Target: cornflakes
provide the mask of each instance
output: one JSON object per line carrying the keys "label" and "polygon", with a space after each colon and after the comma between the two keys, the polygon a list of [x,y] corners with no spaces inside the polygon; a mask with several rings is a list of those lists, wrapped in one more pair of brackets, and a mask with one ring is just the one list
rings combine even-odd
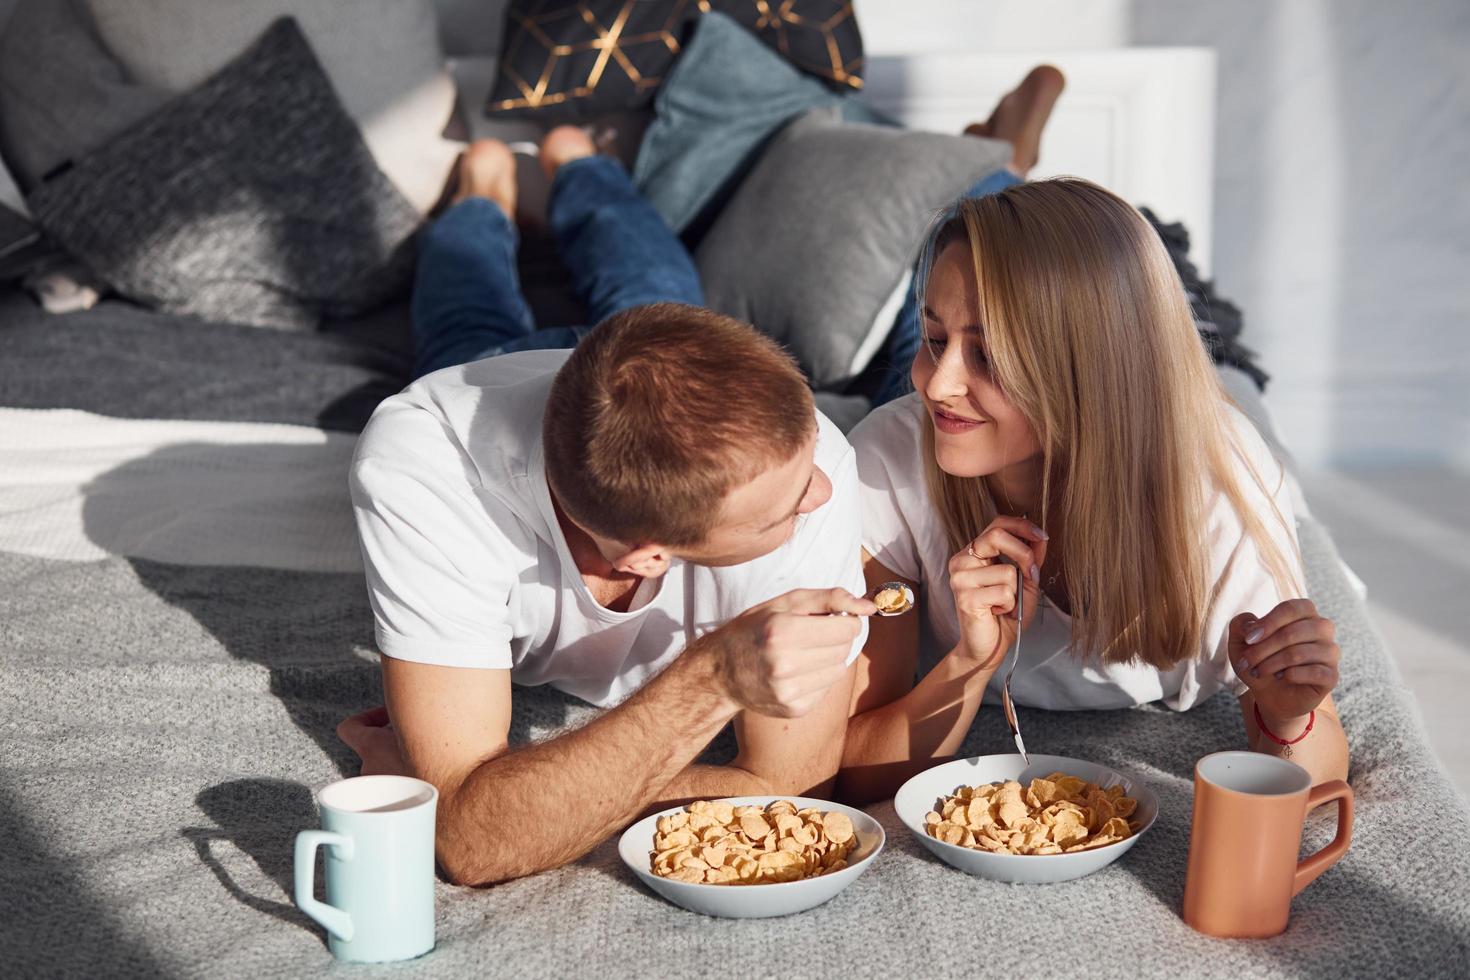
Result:
{"label": "cornflakes", "polygon": [[925,815],[926,829],[931,836],[950,844],[992,852],[1024,855],[1064,853],[1094,848],[1124,840],[1139,830],[1139,823],[1127,819],[1136,811],[1137,801],[1124,795],[1122,786],[1103,787],[1057,771],[1045,777],[1033,779],[1025,788],[1017,780],[957,788],[953,794],[938,801],[937,809]]}
{"label": "cornflakes", "polygon": [[653,874],[685,882],[713,884],[761,884],[794,881],[842,870],[858,841],[848,815],[811,808],[799,809],[789,800],[778,800],[765,807],[738,806],[722,802],[696,801],[681,811],[658,818],[650,858]]}
{"label": "cornflakes", "polygon": [[899,613],[905,611],[909,605],[909,600],[906,590],[898,588],[884,588],[877,592],[873,599],[874,603],[882,613]]}

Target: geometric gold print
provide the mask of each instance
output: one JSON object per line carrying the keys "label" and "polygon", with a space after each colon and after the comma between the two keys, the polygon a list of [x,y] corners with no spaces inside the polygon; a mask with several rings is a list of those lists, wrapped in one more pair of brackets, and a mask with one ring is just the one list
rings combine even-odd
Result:
{"label": "geometric gold print", "polygon": [[862,44],[849,0],[514,0],[507,12],[505,45],[501,53],[498,78],[486,111],[537,112],[581,100],[594,101],[599,109],[631,108],[647,102],[680,51],[680,40],[692,18],[712,9],[732,17],[797,67],[851,89],[862,88]]}
{"label": "geometric gold print", "polygon": [[709,2],[699,3],[701,10],[714,9],[738,21],[793,63],[804,70],[854,89],[862,88],[863,57],[851,0],[745,0],[741,2]]}

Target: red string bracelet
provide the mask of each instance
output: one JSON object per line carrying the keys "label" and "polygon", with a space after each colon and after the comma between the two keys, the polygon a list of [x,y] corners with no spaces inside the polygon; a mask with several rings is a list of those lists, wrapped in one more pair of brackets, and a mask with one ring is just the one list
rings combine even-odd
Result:
{"label": "red string bracelet", "polygon": [[1254,717],[1259,730],[1275,743],[1285,747],[1284,757],[1289,759],[1292,755],[1291,746],[1300,742],[1312,731],[1315,718],[1315,710],[1311,711],[1304,731],[1293,740],[1283,740],[1270,731],[1264,722],[1258,704],[1253,704]]}

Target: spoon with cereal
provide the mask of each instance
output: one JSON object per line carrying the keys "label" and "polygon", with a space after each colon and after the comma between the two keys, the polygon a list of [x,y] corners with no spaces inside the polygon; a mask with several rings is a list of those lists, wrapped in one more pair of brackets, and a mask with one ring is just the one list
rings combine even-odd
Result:
{"label": "spoon with cereal", "polygon": [[894,581],[881,584],[872,594],[870,598],[878,608],[877,615],[883,617],[903,615],[915,607],[915,597],[911,588],[906,583]]}
{"label": "spoon with cereal", "polygon": [[[866,596],[877,608],[876,616],[889,617],[902,615],[914,608],[916,604],[913,590],[903,582],[894,581],[881,584]],[[842,611],[822,615],[852,616],[858,614]]]}

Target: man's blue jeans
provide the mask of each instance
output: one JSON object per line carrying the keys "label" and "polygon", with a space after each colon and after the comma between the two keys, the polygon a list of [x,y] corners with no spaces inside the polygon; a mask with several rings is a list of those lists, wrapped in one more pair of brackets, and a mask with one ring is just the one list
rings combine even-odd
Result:
{"label": "man's blue jeans", "polygon": [[[415,378],[454,365],[512,351],[573,347],[591,326],[561,326],[538,330],[519,287],[516,263],[518,236],[514,225],[497,204],[482,198],[469,198],[452,206],[426,230],[420,241],[411,310],[416,354]],[[703,293],[692,258],[655,209],[637,192],[623,166],[608,157],[594,156],[566,162],[557,172],[548,199],[548,220],[559,251],[593,325],[624,309],[669,300],[702,307]]]}
{"label": "man's blue jeans", "polygon": [[[915,280],[907,295],[891,333],[875,358],[877,369],[882,373],[883,381],[873,397],[874,408],[911,392],[910,369],[921,343],[922,329],[917,297],[923,284],[918,281],[915,268]],[[986,176],[968,190],[963,197],[974,198],[995,194],[1024,181],[1010,171],[1002,169]]]}

